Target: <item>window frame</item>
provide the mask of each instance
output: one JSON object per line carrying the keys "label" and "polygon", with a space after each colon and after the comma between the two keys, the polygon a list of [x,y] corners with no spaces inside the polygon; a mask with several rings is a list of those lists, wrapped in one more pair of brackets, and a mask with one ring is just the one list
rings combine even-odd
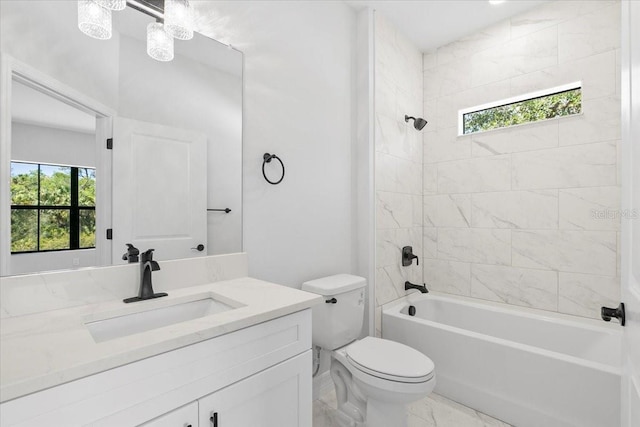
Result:
{"label": "window frame", "polygon": [[[81,239],[80,232],[80,215],[81,211],[96,211],[96,206],[81,206],[79,203],[79,169],[88,169],[96,171],[96,167],[73,166],[67,165],[43,163],[15,160],[10,160],[11,165],[15,163],[35,165],[38,169],[38,205],[17,205],[11,204],[10,211],[19,210],[33,211],[37,212],[37,249],[28,251],[11,251],[11,255],[69,251],[95,249],[95,246],[85,247],[80,246]],[[70,205],[41,205],[41,166],[64,167],[70,168]],[[41,213],[42,210],[60,210],[69,212],[69,248],[55,249],[40,249]]]}
{"label": "window frame", "polygon": [[[508,105],[553,95],[560,93],[578,89],[582,89],[582,81],[576,81],[574,82],[550,88],[532,92],[508,98],[479,105],[458,110],[458,136],[468,136],[474,134],[491,131],[509,128],[511,127],[541,122],[545,120],[540,120],[522,123],[514,125],[500,127],[468,133],[464,133],[464,116],[467,114],[498,107],[502,107]],[[568,117],[578,115],[572,114],[567,116],[557,116],[546,120],[553,120],[562,117]]]}

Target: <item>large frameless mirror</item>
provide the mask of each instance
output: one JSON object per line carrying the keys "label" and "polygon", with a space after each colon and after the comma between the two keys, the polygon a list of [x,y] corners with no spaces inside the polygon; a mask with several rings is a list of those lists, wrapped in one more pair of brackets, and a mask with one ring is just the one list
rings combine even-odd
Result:
{"label": "large frameless mirror", "polygon": [[170,61],[158,61],[162,45],[152,46],[153,35],[147,31],[159,21],[152,14],[140,12],[145,2],[133,2],[122,11],[111,11],[111,37],[105,40],[89,37],[80,31],[83,1],[1,1],[0,6],[0,47],[2,54],[2,93],[0,183],[0,275],[126,263],[122,256],[128,242],[142,250],[154,248],[158,260],[238,252],[242,250],[242,53],[196,32],[191,40],[174,39]]}

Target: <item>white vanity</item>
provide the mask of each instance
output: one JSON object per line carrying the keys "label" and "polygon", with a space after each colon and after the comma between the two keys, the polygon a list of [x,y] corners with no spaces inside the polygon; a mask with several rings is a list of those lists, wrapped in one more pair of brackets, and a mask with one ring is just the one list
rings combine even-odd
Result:
{"label": "white vanity", "polygon": [[[135,279],[126,287],[109,287],[105,284],[120,275],[119,282],[134,279],[137,265],[3,278],[0,284],[2,307],[0,346],[1,353],[0,426],[108,426],[293,427],[311,426],[312,413],[311,370],[311,306],[321,301],[320,296],[246,277],[246,255],[230,255],[164,262],[165,277],[160,273],[154,278],[155,288],[169,293],[169,297],[123,305],[121,298],[135,294]],[[86,296],[100,287],[102,301],[82,303],[78,283],[86,280]],[[50,309],[32,313],[24,294],[31,294],[33,305],[41,308],[48,305]],[[163,326],[154,328],[153,321],[162,321]],[[183,286],[176,284],[176,279],[182,276]]]}

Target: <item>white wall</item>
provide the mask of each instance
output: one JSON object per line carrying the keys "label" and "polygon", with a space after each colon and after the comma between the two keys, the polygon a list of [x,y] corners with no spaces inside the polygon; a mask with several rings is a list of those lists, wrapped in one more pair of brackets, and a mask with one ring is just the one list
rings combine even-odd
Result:
{"label": "white wall", "polygon": [[12,160],[19,161],[34,162],[46,164],[81,166],[95,168],[95,135],[91,134],[51,128],[12,122]]}
{"label": "white wall", "polygon": [[[593,216],[593,211],[616,213],[620,205],[617,152],[620,135],[620,3],[607,1],[554,1],[517,16],[424,55],[424,111],[430,123],[424,138],[424,278],[434,290],[513,304],[596,318],[602,305],[618,306],[620,296],[619,271],[619,219],[602,219]],[[465,136],[457,136],[457,110],[576,81],[583,82],[583,114]]]}
{"label": "white wall", "polygon": [[64,269],[74,269],[96,265],[96,249],[82,249],[80,250],[33,253],[17,254],[12,254],[9,262],[10,270],[12,275],[18,275],[36,272],[45,272]]}
{"label": "white wall", "polygon": [[[352,234],[352,141],[355,133],[354,82],[354,49],[356,33],[356,13],[348,6],[340,2],[261,2],[224,1],[220,2],[199,2],[195,5],[202,15],[201,29],[204,34],[231,43],[245,54],[243,135],[244,249],[250,255],[251,275],[298,288],[303,281],[331,274],[353,271]],[[287,175],[281,185],[271,186],[261,177],[262,156],[265,152],[276,153],[284,160]],[[18,56],[27,61],[41,63],[35,54]],[[55,75],[55,66],[45,63],[44,70]],[[98,97],[113,106],[109,101],[106,96]]]}
{"label": "white wall", "polygon": [[[249,255],[250,275],[294,287],[307,280],[327,275],[352,271],[352,216],[351,157],[354,114],[353,102],[354,76],[353,65],[356,21],[355,12],[343,2],[236,1],[198,2],[196,6],[201,15],[200,28],[204,33],[233,45],[245,54],[245,72],[243,153],[244,203],[244,249]],[[265,152],[274,153],[281,157],[286,167],[286,175],[281,185],[271,186],[261,177],[262,156]],[[268,165],[271,172],[276,165]]]}
{"label": "white wall", "polygon": [[[355,12],[342,2],[249,2],[226,1],[222,2],[200,2],[195,5],[204,15],[202,30],[205,34],[230,42],[245,54],[244,130],[243,136],[244,248],[250,254],[251,275],[298,287],[303,281],[325,275],[352,271],[352,216],[351,159],[354,113],[353,103],[354,77]],[[59,42],[43,36],[43,40],[2,40],[3,50],[14,47],[10,53],[65,82],[112,106],[117,105],[117,91],[103,92],[91,85],[93,78],[76,81],[59,68],[59,59],[75,65],[75,69],[86,69],[77,55],[68,58],[60,54]],[[264,152],[277,153],[285,162],[286,176],[282,184],[274,187],[265,182],[261,174],[262,156]],[[60,34],[78,35],[76,26],[60,22]],[[3,27],[3,34],[25,24],[20,22],[12,22]],[[45,46],[50,54],[39,56],[32,46]],[[79,40],[93,46],[96,42],[84,36]],[[110,68],[119,68],[117,60],[108,64]],[[112,40],[99,46],[112,46],[118,40]]]}

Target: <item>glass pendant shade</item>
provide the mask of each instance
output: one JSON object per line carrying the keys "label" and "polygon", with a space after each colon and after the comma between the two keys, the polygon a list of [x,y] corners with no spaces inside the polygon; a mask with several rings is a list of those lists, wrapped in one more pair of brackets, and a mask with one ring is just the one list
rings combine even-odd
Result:
{"label": "glass pendant shade", "polygon": [[157,22],[152,22],[147,27],[147,52],[153,59],[164,62],[171,61],[174,57],[174,41],[172,37],[165,29],[164,24]]}
{"label": "glass pendant shade", "polygon": [[78,26],[81,31],[87,35],[94,38],[103,40],[110,39],[112,35],[112,17],[111,10],[105,8],[93,0],[78,0]]}
{"label": "glass pendant shade", "polygon": [[124,10],[126,7],[126,0],[93,0],[97,3],[103,7],[111,10],[118,11]]}
{"label": "glass pendant shade", "polygon": [[165,26],[168,33],[174,38],[182,40],[188,40],[193,38],[194,19],[193,10],[188,0],[165,0],[164,17]]}

